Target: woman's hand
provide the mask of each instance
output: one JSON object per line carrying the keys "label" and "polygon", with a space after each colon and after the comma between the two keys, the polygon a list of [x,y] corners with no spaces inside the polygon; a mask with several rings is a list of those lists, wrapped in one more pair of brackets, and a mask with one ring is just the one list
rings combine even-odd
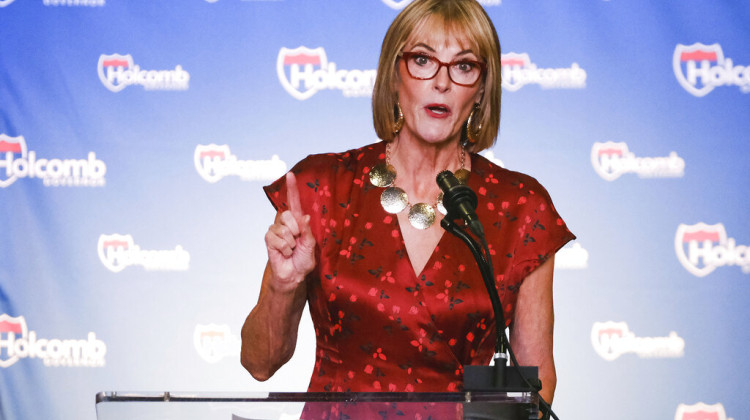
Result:
{"label": "woman's hand", "polygon": [[315,240],[309,225],[310,216],[303,214],[295,176],[290,173],[286,174],[288,211],[277,213],[275,221],[268,229],[265,238],[269,259],[264,272],[258,302],[246,319],[242,329],[241,363],[256,380],[265,381],[292,357],[296,345],[298,328],[306,300],[306,290],[305,277],[315,266]]}
{"label": "woman's hand", "polygon": [[310,216],[303,214],[300,202],[300,197],[295,175],[289,172],[286,176],[288,210],[277,214],[275,221],[269,228],[265,236],[265,240],[272,277],[269,285],[274,291],[287,292],[295,289],[308,273],[312,271],[316,264],[314,251],[316,243],[309,224]]}

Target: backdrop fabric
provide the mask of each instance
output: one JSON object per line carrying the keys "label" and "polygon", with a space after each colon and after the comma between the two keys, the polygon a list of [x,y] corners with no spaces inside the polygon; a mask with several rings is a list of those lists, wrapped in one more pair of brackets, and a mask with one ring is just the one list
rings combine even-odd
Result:
{"label": "backdrop fabric", "polygon": [[[315,338],[308,314],[303,318],[295,357],[267,382],[255,381],[239,364],[240,328],[257,299],[266,256],[263,235],[275,216],[261,189],[309,154],[344,151],[377,141],[372,124],[371,94],[382,39],[391,21],[409,0],[189,0],[0,0],[0,419],[95,419],[94,395],[100,391],[305,391],[312,371]],[[554,407],[561,419],[697,419],[739,419],[747,416],[747,345],[750,341],[750,224],[748,220],[750,170],[750,2],[595,0],[585,2],[482,0],[502,43],[502,120],[497,145],[482,154],[504,167],[534,176],[546,187],[577,240],[558,252],[555,273],[555,350],[558,378]]]}

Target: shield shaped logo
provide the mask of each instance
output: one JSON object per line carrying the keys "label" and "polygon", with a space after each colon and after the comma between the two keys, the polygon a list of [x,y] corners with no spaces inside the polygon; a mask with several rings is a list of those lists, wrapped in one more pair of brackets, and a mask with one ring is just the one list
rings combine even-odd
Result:
{"label": "shield shaped logo", "polygon": [[383,4],[384,3],[391,8],[396,10],[400,10],[404,8],[414,0],[383,0]]}
{"label": "shield shaped logo", "polygon": [[283,88],[291,95],[299,100],[304,100],[309,98],[317,92],[319,88],[315,85],[319,82],[313,75],[313,71],[321,69],[326,69],[328,65],[326,54],[324,49],[320,47],[312,49],[303,46],[293,49],[281,48],[277,58],[277,74]]}
{"label": "shield shaped logo", "polygon": [[99,58],[97,69],[99,78],[103,85],[112,92],[118,92],[124,89],[128,84],[119,78],[118,74],[125,70],[133,67],[133,60],[131,55],[109,54],[102,54]]}
{"label": "shield shaped logo", "polygon": [[725,228],[721,223],[710,225],[703,223],[699,223],[692,226],[681,224],[678,227],[675,237],[675,250],[679,261],[689,272],[698,277],[703,277],[709,274],[717,268],[712,264],[706,264],[706,254],[700,255],[692,255],[691,248],[694,252],[697,246],[701,246],[704,250],[713,243],[725,244],[727,240]]}
{"label": "shield shaped logo", "polygon": [[527,53],[517,53],[512,52],[501,55],[501,61],[502,87],[510,91],[516,91],[526,84],[523,78],[518,76],[516,73],[522,69],[529,67],[531,61]]}
{"label": "shield shaped logo", "polygon": [[699,84],[696,70],[700,67],[710,63],[721,65],[724,61],[723,50],[719,44],[705,45],[701,43],[696,43],[689,46],[678,44],[675,49],[673,56],[673,68],[675,76],[682,87],[695,96],[700,97],[704,96],[714,89],[715,85],[707,83],[707,78],[702,77]]}
{"label": "shield shaped logo", "polygon": [[621,159],[628,155],[629,151],[627,144],[623,142],[613,142],[609,141],[603,143],[595,142],[591,151],[591,162],[594,169],[600,177],[608,181],[612,181],[620,177],[623,172],[622,168],[618,165],[612,164],[617,160]]}
{"label": "shield shaped logo", "polygon": [[[28,333],[26,322],[24,316],[12,317],[6,314],[0,314],[0,340],[7,343],[12,333],[15,339],[26,338]],[[0,348],[0,367],[6,368],[19,360],[19,356],[13,351],[6,347],[5,353],[2,346]],[[10,356],[11,352],[14,355]]]}
{"label": "shield shaped logo", "polygon": [[110,234],[112,235],[100,235],[97,248],[98,254],[100,260],[106,268],[113,272],[119,272],[129,265],[128,252],[134,248],[134,242],[131,235]]}
{"label": "shield shaped logo", "polygon": [[193,342],[196,350],[201,358],[210,363],[217,363],[225,356],[231,353],[227,347],[231,333],[228,325],[210,324],[197,324],[194,330]]}
{"label": "shield shaped logo", "polygon": [[675,420],[725,420],[727,419],[724,407],[719,403],[710,405],[700,402],[699,403],[692,405],[679,404],[675,416]]}
{"label": "shield shaped logo", "polygon": [[226,171],[222,170],[220,164],[227,160],[230,155],[230,149],[228,145],[217,145],[212,143],[208,145],[197,145],[194,154],[194,164],[197,171],[203,179],[211,183],[215,183],[224,177]]}
{"label": "shield shaped logo", "polygon": [[20,154],[20,158],[27,158],[27,146],[23,136],[11,137],[5,134],[0,134],[0,188],[4,188],[15,182],[18,177],[16,174],[11,174],[12,171],[7,166],[18,157],[13,157]]}
{"label": "shield shaped logo", "polygon": [[612,361],[618,358],[623,353],[613,344],[613,340],[617,340],[623,338],[629,334],[629,328],[625,322],[618,322],[609,321],[605,322],[595,322],[591,331],[591,341],[596,353],[604,359],[608,361]]}

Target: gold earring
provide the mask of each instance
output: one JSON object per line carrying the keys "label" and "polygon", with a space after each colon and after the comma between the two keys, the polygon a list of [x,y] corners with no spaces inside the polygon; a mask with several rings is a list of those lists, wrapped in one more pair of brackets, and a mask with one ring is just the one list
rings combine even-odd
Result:
{"label": "gold earring", "polygon": [[396,120],[393,127],[393,132],[394,134],[398,134],[402,128],[404,124],[404,116],[400,107],[400,105],[398,101],[397,102],[394,108],[394,115],[396,118]]}
{"label": "gold earring", "polygon": [[479,105],[475,104],[470,113],[466,123],[466,138],[469,143],[474,144],[477,142],[477,138],[480,132],[482,127],[481,122],[474,131],[472,127],[472,122],[475,112],[479,109]]}

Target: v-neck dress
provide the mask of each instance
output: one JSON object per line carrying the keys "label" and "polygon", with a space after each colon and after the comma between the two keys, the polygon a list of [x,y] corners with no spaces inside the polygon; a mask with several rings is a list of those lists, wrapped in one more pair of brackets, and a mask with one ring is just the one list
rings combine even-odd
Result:
{"label": "v-neck dress", "polygon": [[[491,303],[473,256],[464,243],[449,233],[444,233],[422,272],[416,276],[408,256],[396,216],[385,212],[380,203],[382,189],[369,183],[369,169],[385,160],[385,142],[380,142],[343,153],[310,155],[291,169],[296,176],[304,213],[311,216],[311,228],[316,241],[316,267],[307,277],[308,302],[316,334],[316,360],[308,391],[361,392],[449,392],[462,390],[463,364],[487,365],[493,356],[496,337]],[[526,175],[501,168],[479,155],[471,154],[472,171],[467,183],[478,195],[477,215],[483,223],[495,271],[495,283],[503,306],[506,324],[511,324],[519,289],[525,277],[574,237],[554,208],[547,192],[536,180]],[[287,210],[285,176],[264,189],[275,209]]]}

